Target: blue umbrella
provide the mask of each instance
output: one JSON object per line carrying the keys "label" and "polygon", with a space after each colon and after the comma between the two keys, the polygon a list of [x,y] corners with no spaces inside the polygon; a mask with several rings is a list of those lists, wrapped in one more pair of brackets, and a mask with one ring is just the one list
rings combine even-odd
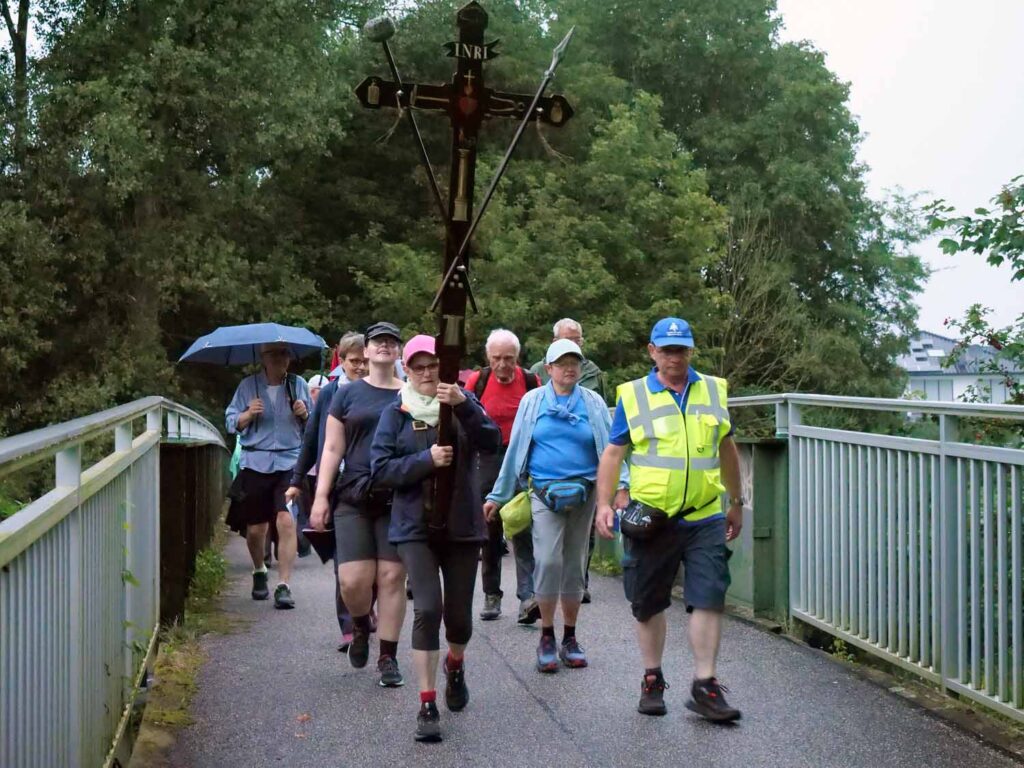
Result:
{"label": "blue umbrella", "polygon": [[274,322],[222,327],[197,339],[177,362],[194,362],[224,365],[242,365],[260,362],[260,345],[268,343],[286,343],[296,359],[318,352],[327,346],[323,338],[304,328],[285,326]]}

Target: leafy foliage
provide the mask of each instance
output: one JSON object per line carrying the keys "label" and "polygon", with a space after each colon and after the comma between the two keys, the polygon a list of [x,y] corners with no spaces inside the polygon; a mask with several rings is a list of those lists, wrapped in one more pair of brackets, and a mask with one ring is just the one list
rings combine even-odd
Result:
{"label": "leafy foliage", "polygon": [[[986,255],[987,261],[994,266],[1009,264],[1013,281],[1024,281],[1024,176],[1016,176],[992,201],[994,209],[976,208],[973,215],[954,215],[954,208],[941,200],[933,202],[928,208],[930,228],[934,231],[948,231],[956,237],[940,240],[940,247],[950,255],[965,252]],[[963,318],[947,320],[947,325],[959,335],[958,345],[947,359],[946,365],[954,365],[972,344],[988,346],[998,351],[998,357],[984,363],[978,373],[1001,375],[1008,391],[1008,403],[1024,405],[1024,385],[1019,378],[1007,375],[1007,371],[1024,371],[1024,311],[1009,326],[994,327],[988,318],[992,311],[978,303],[968,309]],[[972,389],[967,395],[974,400],[986,400],[986,393]]]}
{"label": "leafy foliage", "polygon": [[[36,40],[21,79],[14,48],[0,55],[0,107],[8,127],[0,136],[0,358],[9,374],[0,385],[0,433],[19,431],[154,392],[176,397],[218,420],[239,371],[172,364],[193,338],[219,325],[269,319],[309,326],[329,339],[385,315],[418,332],[435,327],[425,310],[436,287],[443,234],[405,126],[381,143],[396,115],[361,111],[351,89],[369,73],[388,75],[379,47],[362,40],[355,30],[384,3],[332,0],[247,2],[243,0],[37,0],[30,6]],[[539,355],[554,320],[569,314],[584,322],[588,352],[616,381],[646,367],[640,349],[657,314],[681,313],[697,328],[701,367],[731,377],[734,392],[788,389],[893,394],[903,386],[893,360],[914,321],[911,299],[924,273],[908,246],[919,235],[904,200],[870,201],[855,157],[858,129],[846,106],[847,88],[827,70],[819,51],[778,42],[774,5],[768,0],[636,0],[628,4],[606,0],[487,0],[491,31],[502,38],[502,56],[487,66],[488,85],[530,92],[570,23],[579,27],[556,83],[577,109],[565,129],[528,133],[474,245],[473,278],[482,313],[469,324],[474,360],[490,327],[509,326],[524,339],[530,360]],[[402,32],[391,42],[405,76],[429,83],[450,79],[451,65],[439,46],[451,37],[456,0],[433,0],[403,5]],[[494,119],[485,126],[477,176],[481,188],[496,165],[514,127]],[[446,119],[420,118],[439,178],[446,179],[450,141]]]}

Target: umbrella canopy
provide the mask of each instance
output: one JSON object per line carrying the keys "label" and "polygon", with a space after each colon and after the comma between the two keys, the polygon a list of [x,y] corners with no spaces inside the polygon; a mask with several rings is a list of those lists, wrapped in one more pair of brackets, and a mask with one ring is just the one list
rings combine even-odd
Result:
{"label": "umbrella canopy", "polygon": [[177,362],[192,362],[222,365],[243,365],[260,361],[260,345],[268,343],[282,343],[287,345],[296,359],[318,352],[327,346],[323,338],[304,328],[294,327],[272,323],[259,323],[234,326],[225,326],[197,339]]}

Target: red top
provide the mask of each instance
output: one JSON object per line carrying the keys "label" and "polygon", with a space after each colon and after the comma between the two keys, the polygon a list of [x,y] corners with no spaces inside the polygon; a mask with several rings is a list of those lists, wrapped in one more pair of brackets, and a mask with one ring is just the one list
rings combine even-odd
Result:
{"label": "red top", "polygon": [[[513,380],[506,384],[500,382],[492,371],[480,399],[485,411],[501,430],[503,446],[509,445],[512,427],[520,402],[526,391],[525,371],[517,365]],[[467,391],[474,392],[481,371],[474,371],[468,378],[465,385]]]}

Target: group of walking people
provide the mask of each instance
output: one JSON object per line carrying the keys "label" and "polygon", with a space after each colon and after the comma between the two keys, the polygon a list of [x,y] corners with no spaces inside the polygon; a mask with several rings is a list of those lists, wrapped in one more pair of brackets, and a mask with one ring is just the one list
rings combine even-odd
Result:
{"label": "group of walking people", "polygon": [[[351,373],[321,388],[313,411],[306,383],[297,378],[288,395],[287,355],[271,344],[263,350],[264,371],[243,381],[227,411],[227,426],[242,442],[240,513],[253,563],[253,599],[270,597],[262,544],[271,523],[277,526],[280,582],[273,593],[276,608],[294,607],[289,582],[296,527],[287,503],[313,488],[309,523],[315,531],[334,531],[338,619],[350,663],[357,668],[368,664],[371,632],[378,632],[378,681],[384,688],[404,685],[397,652],[409,589],[413,602],[412,659],[420,700],[414,737],[421,742],[441,739],[436,689],[438,666],[445,672],[445,707],[458,712],[469,703],[465,654],[472,632],[477,563],[483,576],[483,620],[501,616],[502,508],[516,497],[529,499],[530,527],[509,540],[515,560],[520,623],[542,623],[535,668],[545,674],[589,665],[576,624],[585,598],[593,532],[611,539],[620,519],[624,540],[624,587],[634,615],[644,668],[638,711],[650,715],[665,715],[665,680],[661,667],[671,590],[680,562],[685,567],[684,590],[696,670],[687,706],[710,720],[729,721],[741,715],[727,703],[714,673],[729,575],[726,542],[740,533],[744,501],[739,494],[739,458],[731,438],[726,381],[692,370],[693,336],[685,320],[668,317],[654,325],[647,351],[655,366],[646,377],[618,386],[614,418],[608,413],[601,370],[582,353],[582,327],[570,318],[557,323],[545,357],[529,371],[519,366],[520,342],[508,329],[493,330],[486,343],[488,365],[468,377],[463,386],[441,382],[433,336],[417,335],[404,342],[397,326],[381,321],[338,345],[342,363],[352,357]],[[438,444],[441,407],[451,407],[455,434],[450,446]],[[449,473],[451,502],[435,510],[435,483],[441,470]],[[443,622],[447,648],[442,662],[440,632]],[[560,612],[561,639],[554,629]],[[396,376],[398,362],[407,379]]]}

